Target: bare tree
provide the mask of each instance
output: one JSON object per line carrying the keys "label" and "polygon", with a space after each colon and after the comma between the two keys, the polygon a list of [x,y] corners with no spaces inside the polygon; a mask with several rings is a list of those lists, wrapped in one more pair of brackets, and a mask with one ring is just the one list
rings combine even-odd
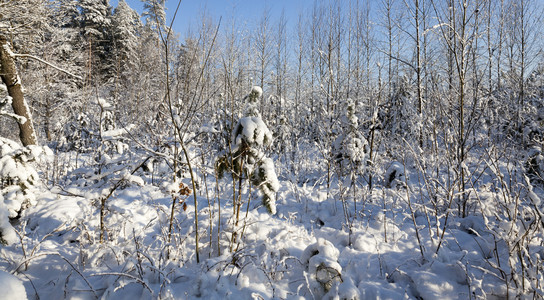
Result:
{"label": "bare tree", "polygon": [[[270,20],[271,16],[269,8],[265,8],[261,17],[259,21],[258,27],[256,33],[254,37],[254,46],[257,54],[258,80],[260,87],[262,87],[264,91],[266,91],[265,87],[267,83],[268,77],[268,73],[270,65],[272,58],[272,44],[273,42],[271,30],[271,24]],[[265,112],[265,101],[261,101],[261,111],[265,117],[269,114]]]}

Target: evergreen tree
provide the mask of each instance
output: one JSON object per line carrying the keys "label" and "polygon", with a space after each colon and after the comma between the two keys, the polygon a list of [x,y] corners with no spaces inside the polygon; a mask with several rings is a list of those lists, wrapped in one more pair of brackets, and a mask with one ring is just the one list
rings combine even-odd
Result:
{"label": "evergreen tree", "polygon": [[142,0],[144,9],[144,11],[142,15],[145,19],[146,26],[153,30],[154,32],[158,33],[159,29],[164,32],[166,25],[165,0]]}
{"label": "evergreen tree", "polygon": [[19,0],[17,1],[0,1],[0,35],[3,35],[10,42],[12,47],[17,53],[34,54],[33,51],[43,41],[44,33],[49,26],[48,18],[50,14],[49,5],[49,1],[45,0]]}
{"label": "evergreen tree", "polygon": [[262,202],[270,214],[276,214],[276,194],[280,186],[274,168],[274,162],[263,152],[263,148],[270,145],[272,141],[272,134],[261,118],[258,108],[258,100],[262,94],[262,88],[254,86],[247,97],[248,101],[244,117],[239,120],[232,133],[232,139],[231,143],[232,147],[230,155],[226,155],[220,158],[217,165],[220,178],[225,170],[230,169],[240,180],[244,178],[251,180],[251,183],[259,189],[262,195]]}
{"label": "evergreen tree", "polygon": [[112,76],[111,66],[108,57],[111,52],[112,47],[110,30],[111,26],[111,8],[108,0],[79,0],[78,7],[81,13],[78,19],[82,34],[86,39],[87,46],[90,51],[92,57],[90,59],[92,71],[91,80],[94,74],[98,74],[100,79],[105,80]]}
{"label": "evergreen tree", "polygon": [[55,27],[64,28],[75,28],[79,27],[78,23],[79,15],[78,4],[78,0],[55,0],[52,5],[54,18],[50,21]]}
{"label": "evergreen tree", "polygon": [[421,125],[421,121],[416,109],[416,101],[417,99],[414,90],[407,77],[401,77],[397,86],[394,86],[393,94],[389,100],[387,110],[387,115],[384,124],[384,129],[391,139],[397,142],[397,146],[403,144],[402,140],[410,141],[417,136],[417,134]]}
{"label": "evergreen tree", "polygon": [[333,149],[335,153],[335,160],[341,170],[340,174],[344,175],[345,172],[349,172],[352,178],[357,174],[361,174],[366,166],[368,147],[368,142],[358,129],[358,118],[355,113],[356,109],[356,102],[349,98],[345,107],[345,112],[340,125],[340,133],[333,144]]}
{"label": "evergreen tree", "polygon": [[131,8],[124,0],[120,0],[112,15],[112,33],[114,49],[112,58],[114,61],[112,63],[117,71],[118,75],[122,77],[126,77],[128,72],[133,69],[136,64],[137,56],[137,50],[140,32],[142,25],[138,13]]}

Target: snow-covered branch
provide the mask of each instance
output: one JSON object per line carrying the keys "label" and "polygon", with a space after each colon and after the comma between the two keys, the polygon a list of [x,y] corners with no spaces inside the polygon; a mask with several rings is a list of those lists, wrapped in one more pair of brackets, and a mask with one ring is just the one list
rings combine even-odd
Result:
{"label": "snow-covered branch", "polygon": [[66,70],[52,64],[38,57],[32,55],[26,54],[14,54],[15,57],[30,58],[36,60],[49,66],[57,70],[67,74],[71,76],[80,80],[82,80],[84,79],[80,76],[74,74]]}

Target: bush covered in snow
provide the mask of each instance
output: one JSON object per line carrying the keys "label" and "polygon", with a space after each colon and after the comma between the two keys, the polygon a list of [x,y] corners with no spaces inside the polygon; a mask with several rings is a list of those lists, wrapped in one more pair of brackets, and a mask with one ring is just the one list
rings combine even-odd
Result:
{"label": "bush covered in snow", "polygon": [[384,186],[387,188],[392,188],[396,189],[400,187],[406,187],[405,182],[406,178],[405,173],[405,167],[400,162],[396,162],[396,161],[391,163],[387,169],[387,170],[384,177]]}
{"label": "bush covered in snow", "polygon": [[525,168],[529,178],[533,184],[537,184],[540,185],[544,184],[544,157],[542,152],[542,148],[539,146],[535,146],[530,149],[529,153],[529,157],[525,164]]}

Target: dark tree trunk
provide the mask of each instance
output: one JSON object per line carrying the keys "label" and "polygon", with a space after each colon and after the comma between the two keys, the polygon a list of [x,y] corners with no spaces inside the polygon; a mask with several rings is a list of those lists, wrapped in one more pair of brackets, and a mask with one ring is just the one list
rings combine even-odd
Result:
{"label": "dark tree trunk", "polygon": [[14,113],[25,118],[26,122],[18,122],[20,132],[19,134],[21,142],[24,146],[30,145],[34,145],[37,143],[36,136],[29,108],[25,101],[21,83],[17,71],[14,59],[9,42],[2,36],[0,36],[0,77],[2,81],[7,87],[8,93],[12,100],[12,105]]}

